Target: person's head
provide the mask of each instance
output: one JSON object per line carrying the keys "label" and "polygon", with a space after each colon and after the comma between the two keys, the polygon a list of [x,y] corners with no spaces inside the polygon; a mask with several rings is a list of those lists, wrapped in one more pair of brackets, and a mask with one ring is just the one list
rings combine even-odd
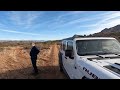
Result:
{"label": "person's head", "polygon": [[32,43],[32,46],[35,46],[35,43]]}

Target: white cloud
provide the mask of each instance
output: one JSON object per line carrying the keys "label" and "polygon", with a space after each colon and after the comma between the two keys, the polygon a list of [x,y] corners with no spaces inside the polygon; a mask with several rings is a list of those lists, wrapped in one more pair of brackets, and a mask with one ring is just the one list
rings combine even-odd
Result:
{"label": "white cloud", "polygon": [[115,26],[119,24],[120,24],[120,18],[118,19],[112,20],[108,22],[104,23],[100,25],[99,26],[99,27],[103,27],[103,29],[106,28],[114,27]]}
{"label": "white cloud", "polygon": [[70,13],[75,14],[79,14],[87,12],[85,11],[71,11]]}
{"label": "white cloud", "polygon": [[[100,31],[100,29],[103,30],[101,29],[108,28],[114,26],[118,24],[120,24],[120,12],[118,11],[109,11],[101,14],[97,14],[93,15],[91,14],[90,16],[81,18],[82,17],[78,17],[80,15],[83,13],[88,12],[88,13],[91,11],[69,11],[64,14],[59,15],[58,17],[49,21],[46,21],[42,23],[34,24],[34,22],[37,18],[41,17],[42,12],[27,11],[23,12],[17,11],[11,11],[10,13],[9,11],[9,15],[10,21],[11,19],[14,23],[15,24],[19,26],[23,26],[23,28],[30,29],[28,28],[35,26],[33,27],[38,28],[40,25],[46,28],[46,29],[49,28],[51,30],[58,30],[56,29],[60,30],[60,28],[65,28],[67,26],[72,26],[76,28],[76,27],[80,28],[83,27],[88,29],[89,28],[94,28],[88,31],[92,32],[90,33],[94,32],[95,33],[96,31]],[[14,31],[6,31],[8,32],[17,33],[33,35],[35,34],[29,33],[20,32]],[[74,19],[68,18],[71,19],[66,22],[65,21],[64,23],[65,19],[69,19],[67,18],[69,15],[70,15],[75,18],[72,18]],[[90,24],[86,24],[86,22],[90,22],[92,23]],[[91,22],[95,21],[97,22],[93,23]],[[34,35],[38,35],[40,34],[36,34]],[[77,14],[77,17],[76,16]],[[87,31],[86,32],[87,34]]]}
{"label": "white cloud", "polygon": [[[69,12],[63,15],[58,16],[58,17],[55,22],[49,24],[50,28],[52,25],[53,28],[51,29],[57,29],[67,26],[75,24],[73,25],[78,24],[80,25],[79,27],[93,27],[97,25],[97,23],[91,25],[85,24],[87,25],[81,25],[80,24],[80,23],[84,23],[88,22],[92,21],[91,22],[95,20],[99,19],[103,20],[101,18],[114,12],[107,12],[103,14],[104,13],[100,14],[93,15],[90,17],[80,17],[79,19],[79,17],[75,18],[76,16],[74,15],[79,15],[80,16],[80,14],[87,12],[85,11],[73,11]],[[61,23],[65,21],[64,20],[63,18],[67,18],[68,15],[71,15],[76,19],[73,19],[69,18],[72,19],[67,22],[65,23]],[[89,10],[88,12],[90,12]]]}
{"label": "white cloud", "polygon": [[30,35],[36,35],[34,36],[39,35],[41,34],[32,33],[22,32],[11,30],[0,29],[0,31],[8,32],[13,33],[23,34]]}
{"label": "white cloud", "polygon": [[12,20],[13,23],[19,25],[21,25],[25,23],[21,20],[22,16],[20,13],[22,11],[17,12],[19,11],[10,11],[12,12],[8,12],[8,17],[11,21]]}
{"label": "white cloud", "polygon": [[31,28],[29,27],[34,26],[34,23],[33,23],[36,19],[40,17],[43,12],[33,11],[10,11],[8,14],[9,19],[16,25],[18,26],[22,26],[24,28]]}
{"label": "white cloud", "polygon": [[60,15],[56,18],[56,22],[63,22],[61,21],[65,19],[63,18],[68,18],[66,17],[71,16],[76,17],[74,16],[79,15],[85,12],[86,11],[68,11],[64,12],[64,14]]}
{"label": "white cloud", "polygon": [[[88,26],[88,24],[80,26],[82,27],[86,27],[84,26],[88,27],[91,26],[89,27],[94,26],[96,26],[106,21],[117,17],[120,16],[120,12],[107,12],[105,13],[93,15],[90,17],[79,18],[75,20],[71,21],[65,24],[67,25],[70,24],[68,25],[73,24],[82,23],[80,22],[84,23],[90,21],[88,22],[92,21],[91,22],[99,19],[99,21],[94,24],[90,24]],[[101,20],[100,21],[100,19],[101,19]]]}
{"label": "white cloud", "polygon": [[[91,22],[89,21],[93,22],[91,21],[98,19],[101,19],[95,22],[97,23],[91,24],[81,25],[77,27],[90,27],[97,28],[103,26],[101,27],[107,28],[112,27],[118,24],[120,24],[120,12],[119,12],[113,11],[115,12],[108,12],[104,14],[98,15],[96,16],[98,17],[93,18],[89,18],[83,19],[79,22],[85,22],[84,23],[87,21]],[[80,21],[78,20],[80,19],[77,20],[72,22],[72,23],[76,23]],[[71,24],[71,23],[70,22],[70,24]]]}
{"label": "white cloud", "polygon": [[[97,15],[95,15],[95,18],[90,18],[82,19],[82,20],[85,24],[86,21],[90,21],[89,22],[91,21],[91,23],[92,23],[93,20],[95,20],[99,18],[101,20],[95,21],[97,22],[92,24],[89,24],[80,25],[74,28],[80,29],[81,27],[88,28],[86,30],[78,32],[78,34],[82,34],[82,35],[86,34],[87,35],[99,32],[104,29],[107,28],[113,27],[119,24],[120,24],[120,12],[116,11],[111,11],[113,12],[108,12],[103,14]],[[74,23],[80,22],[79,21],[79,19],[70,23],[72,25]]]}
{"label": "white cloud", "polygon": [[0,27],[6,27],[6,25],[5,25],[1,23],[0,22]]}
{"label": "white cloud", "polygon": [[27,23],[26,28],[28,28],[34,25],[33,22],[42,15],[40,14],[42,13],[36,13],[30,12],[29,14],[28,12],[27,19]]}
{"label": "white cloud", "polygon": [[120,24],[120,12],[114,12],[110,14],[103,17],[103,19],[97,23],[96,22],[96,27],[100,27],[109,28],[114,26]]}

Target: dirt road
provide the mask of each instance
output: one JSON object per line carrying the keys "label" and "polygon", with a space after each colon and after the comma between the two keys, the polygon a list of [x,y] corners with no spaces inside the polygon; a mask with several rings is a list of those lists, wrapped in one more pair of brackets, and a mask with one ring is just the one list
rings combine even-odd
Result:
{"label": "dirt road", "polygon": [[40,78],[49,79],[67,79],[65,75],[59,71],[58,56],[58,50],[59,52],[58,47],[57,45],[52,45],[48,51],[48,54],[46,54],[50,56],[45,57],[41,55],[40,57],[41,57],[38,62],[38,65],[39,66],[42,64],[40,63],[39,62],[40,60],[42,62],[43,60],[44,64],[40,67],[40,73],[41,71]]}
{"label": "dirt road", "polygon": [[30,60],[29,52],[23,48],[18,46],[19,47],[9,47],[9,50],[8,48],[6,49],[5,47],[4,51],[0,52],[0,62],[1,60],[0,67],[0,78],[5,79],[67,79],[67,78],[63,72],[62,74],[59,70],[58,59],[58,52],[59,47],[56,45],[52,45],[47,49],[45,49],[41,50],[40,54],[38,55],[37,64],[39,70],[39,74],[35,76],[31,74],[33,68],[32,67]]}

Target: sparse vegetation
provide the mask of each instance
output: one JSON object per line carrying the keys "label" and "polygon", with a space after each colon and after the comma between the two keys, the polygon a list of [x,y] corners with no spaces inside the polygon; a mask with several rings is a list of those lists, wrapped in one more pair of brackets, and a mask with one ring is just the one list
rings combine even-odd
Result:
{"label": "sparse vegetation", "polygon": [[0,52],[3,51],[4,48],[0,47]]}
{"label": "sparse vegetation", "polygon": [[[25,49],[30,49],[31,47],[31,45],[32,41],[8,41],[4,42],[0,42],[0,48],[7,47],[12,47],[19,46],[24,48]],[[39,47],[38,48],[44,49],[48,48],[52,45],[56,44],[60,41],[55,40],[57,41],[53,41],[39,42],[34,42],[37,44],[35,45]]]}

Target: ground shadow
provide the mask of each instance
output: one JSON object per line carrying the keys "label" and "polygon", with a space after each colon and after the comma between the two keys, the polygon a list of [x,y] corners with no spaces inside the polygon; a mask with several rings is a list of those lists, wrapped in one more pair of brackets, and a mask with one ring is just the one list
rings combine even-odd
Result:
{"label": "ground shadow", "polygon": [[10,70],[4,73],[0,73],[0,79],[67,79],[66,75],[63,73],[59,71],[59,67],[57,66],[42,66],[38,67],[39,70],[39,74],[37,75],[30,74],[32,73],[32,69],[34,68],[30,67],[29,67],[21,69],[14,70]]}

